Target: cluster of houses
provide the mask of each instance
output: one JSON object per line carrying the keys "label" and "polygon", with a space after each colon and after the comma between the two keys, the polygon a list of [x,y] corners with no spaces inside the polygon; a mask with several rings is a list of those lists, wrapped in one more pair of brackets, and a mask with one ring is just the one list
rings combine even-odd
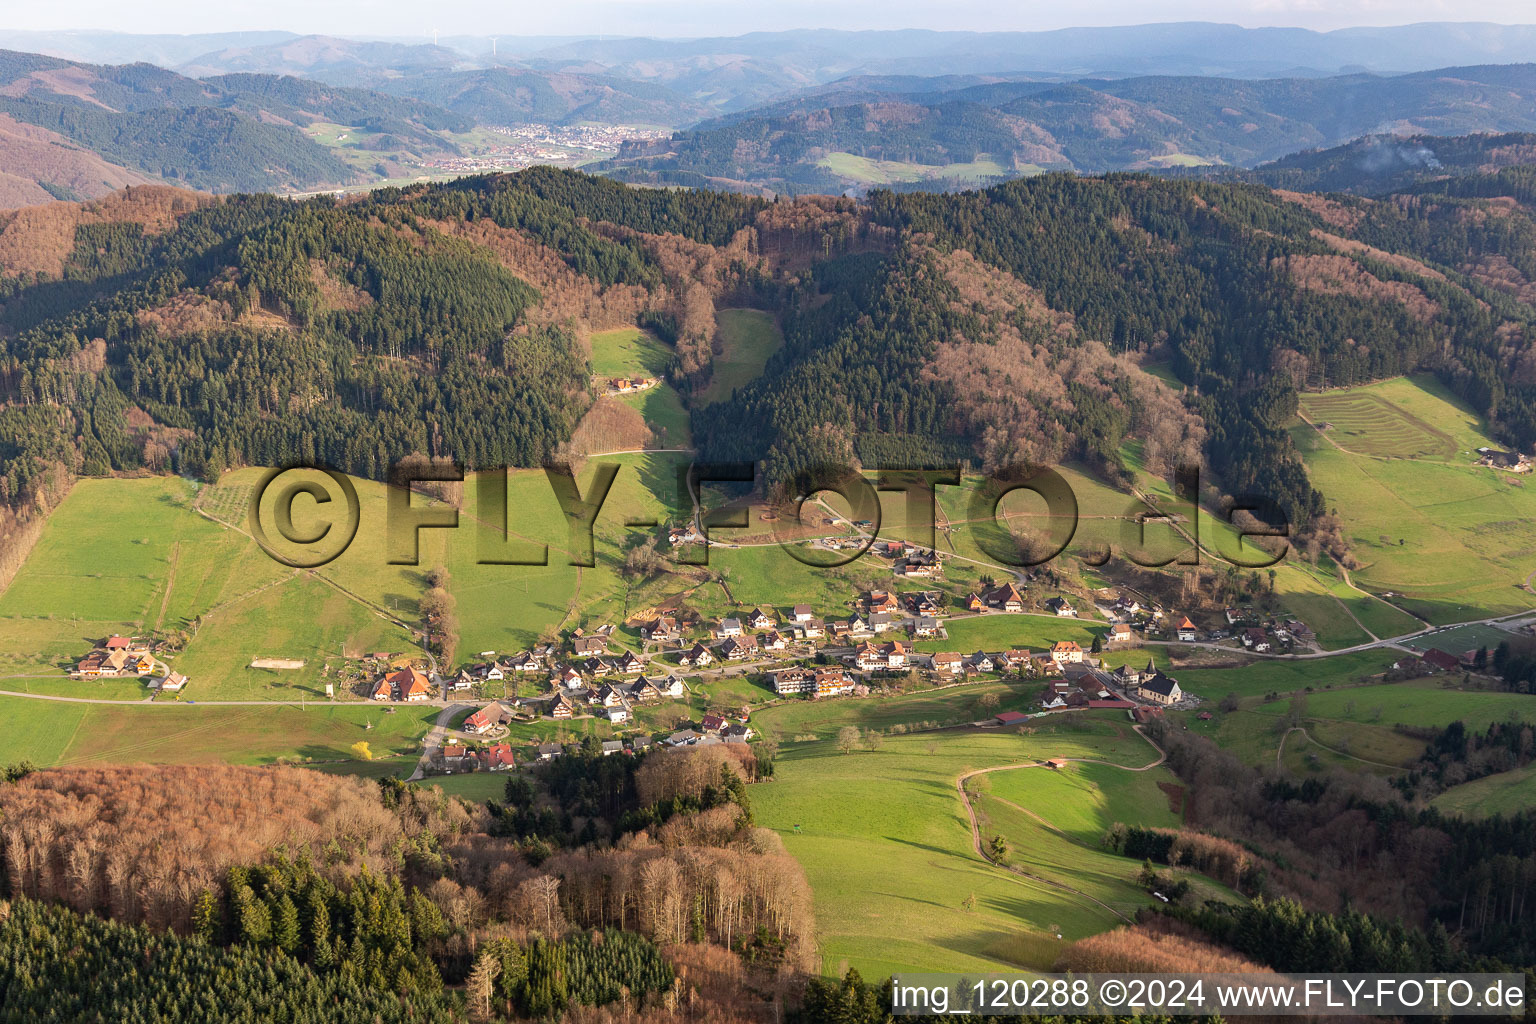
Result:
{"label": "cluster of houses", "polygon": [[[142,639],[114,634],[104,639],[78,662],[71,674],[73,678],[88,679],[119,678],[137,678],[153,675],[157,665],[148,643]],[[188,681],[185,675],[169,670],[165,675],[151,681],[160,692],[175,693],[184,689]]]}
{"label": "cluster of houses", "polygon": [[148,644],[138,638],[126,637],[115,634],[104,639],[79,662],[73,674],[75,677],[88,679],[122,677],[138,677],[150,674],[156,665]]}
{"label": "cluster of houses", "polygon": [[1040,703],[1047,711],[1074,708],[1134,708],[1137,702],[1159,708],[1176,705],[1185,700],[1186,695],[1175,679],[1157,668],[1150,657],[1145,668],[1138,670],[1127,664],[1110,672],[1082,661],[1066,668],[1063,678],[1049,682]]}
{"label": "cluster of houses", "polygon": [[609,394],[630,394],[646,390],[655,386],[658,382],[656,378],[646,377],[641,378],[624,376],[611,378],[606,382]]}
{"label": "cluster of houses", "polygon": [[405,666],[389,672],[374,683],[370,695],[372,700],[379,701],[421,702],[433,701],[438,695],[437,689],[426,674],[413,666]]}
{"label": "cluster of houses", "polygon": [[1423,676],[1444,672],[1477,671],[1480,667],[1476,664],[1480,651],[1476,649],[1465,651],[1458,655],[1436,647],[1426,650],[1420,655],[1405,655],[1392,664],[1392,669],[1410,676]]}

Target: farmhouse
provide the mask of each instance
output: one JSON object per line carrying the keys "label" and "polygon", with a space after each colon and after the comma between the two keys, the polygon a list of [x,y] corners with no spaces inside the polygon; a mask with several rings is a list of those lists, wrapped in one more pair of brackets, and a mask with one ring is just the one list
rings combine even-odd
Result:
{"label": "farmhouse", "polygon": [[1423,661],[1438,671],[1454,672],[1460,668],[1460,661],[1456,656],[1437,648],[1431,648],[1423,654]]}
{"label": "farmhouse", "polygon": [[870,591],[865,601],[866,610],[872,614],[880,612],[892,613],[899,609],[899,602],[895,595],[886,591]]}
{"label": "farmhouse", "polygon": [[1176,635],[1178,640],[1185,642],[1192,642],[1197,640],[1198,636],[1198,630],[1194,623],[1187,617],[1182,618],[1176,629]]}
{"label": "farmhouse", "polygon": [[494,702],[478,710],[466,718],[462,726],[462,731],[472,734],[481,734],[489,731],[509,720],[510,716],[501,704]]}
{"label": "farmhouse", "polygon": [[378,701],[390,701],[393,697],[393,687],[387,679],[380,678],[374,686],[370,695],[371,699]]}
{"label": "farmhouse", "polygon": [[988,591],[985,597],[986,603],[994,608],[1009,612],[1017,612],[1022,611],[1024,604],[1023,598],[1016,586],[1010,582]]}
{"label": "farmhouse", "polygon": [[426,675],[414,667],[406,667],[386,675],[385,680],[394,689],[395,699],[412,702],[430,701],[433,697],[432,687]]}
{"label": "farmhouse", "polygon": [[188,681],[186,676],[175,672],[171,672],[160,681],[159,688],[162,692],[178,692],[184,688]]}

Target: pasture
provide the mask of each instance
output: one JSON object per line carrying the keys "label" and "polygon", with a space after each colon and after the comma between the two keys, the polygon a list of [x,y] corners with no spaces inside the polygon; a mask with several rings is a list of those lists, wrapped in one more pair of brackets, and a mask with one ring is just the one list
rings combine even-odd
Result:
{"label": "pasture", "polygon": [[1302,422],[1291,430],[1313,480],[1342,519],[1353,553],[1364,564],[1351,575],[1358,586],[1377,594],[1392,592],[1391,602],[1435,624],[1446,624],[1525,609],[1533,604],[1530,594],[1520,588],[1530,571],[1528,553],[1536,543],[1536,493],[1527,479],[1476,465],[1474,448],[1493,444],[1479,419],[1431,378],[1414,376],[1302,398],[1302,409],[1313,422],[1328,421],[1327,432]]}
{"label": "pasture", "polygon": [[188,764],[222,762],[244,764],[317,761],[334,762],[353,760],[352,744],[366,740],[375,756],[419,754],[421,741],[437,712],[429,707],[398,707],[393,714],[372,705],[311,702],[304,705],[277,702],[253,706],[201,706],[191,702],[118,705],[67,703],[17,697],[0,697],[0,709],[12,725],[0,742],[0,764],[25,759],[44,767],[94,763],[131,764]]}
{"label": "pasture", "polygon": [[[1055,924],[1069,941],[1114,926],[1119,918],[1086,899],[985,863],[974,851],[967,817],[954,782],[969,769],[1029,762],[1055,756],[1090,756],[1136,766],[1156,758],[1153,749],[1121,723],[1092,719],[1076,729],[1028,734],[1000,731],[967,731],[936,737],[892,736],[877,749],[844,754],[826,740],[781,749],[774,781],[751,789],[755,818],[781,835],[788,851],[802,863],[812,885],[824,971],[832,975],[850,966],[872,978],[903,970],[975,971],[1047,966],[1056,946],[1045,930]],[[1020,933],[1039,941],[1020,944]]]}
{"label": "pasture", "polygon": [[770,357],[782,347],[783,337],[773,317],[766,312],[750,309],[723,309],[717,312],[717,339],[721,348],[711,361],[711,375],[708,385],[695,397],[702,406],[729,398],[734,390],[758,378]]}
{"label": "pasture", "polygon": [[1496,814],[1510,815],[1525,811],[1536,805],[1536,762],[1518,769],[1489,776],[1448,789],[1431,801],[1432,806],[1444,812],[1471,818],[1489,817]]}

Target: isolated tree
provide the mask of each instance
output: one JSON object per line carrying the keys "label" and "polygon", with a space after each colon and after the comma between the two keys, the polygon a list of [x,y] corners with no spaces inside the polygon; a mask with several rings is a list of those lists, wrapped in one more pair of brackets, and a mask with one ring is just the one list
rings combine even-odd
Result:
{"label": "isolated tree", "polygon": [[355,758],[362,760],[373,760],[373,755],[369,743],[364,740],[360,740],[351,745],[351,750]]}
{"label": "isolated tree", "polygon": [[844,754],[850,753],[860,742],[860,732],[857,727],[849,725],[841,728],[837,735],[837,744]]}

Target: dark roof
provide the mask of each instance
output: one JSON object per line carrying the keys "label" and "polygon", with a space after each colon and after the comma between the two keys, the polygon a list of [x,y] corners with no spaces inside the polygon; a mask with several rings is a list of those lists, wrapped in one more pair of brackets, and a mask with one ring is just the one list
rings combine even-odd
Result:
{"label": "dark roof", "polygon": [[1155,672],[1151,677],[1140,681],[1139,685],[1140,689],[1167,696],[1171,695],[1177,684],[1176,680],[1160,672]]}

